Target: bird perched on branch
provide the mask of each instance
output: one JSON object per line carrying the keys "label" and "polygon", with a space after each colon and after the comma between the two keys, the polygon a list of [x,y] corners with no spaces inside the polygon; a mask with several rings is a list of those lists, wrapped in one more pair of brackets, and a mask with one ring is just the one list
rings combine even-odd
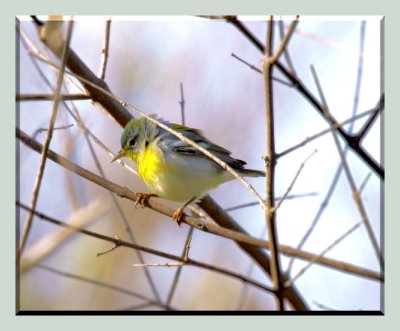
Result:
{"label": "bird perched on branch", "polygon": [[[122,157],[126,157],[134,161],[137,165],[139,174],[152,193],[139,193],[137,202],[144,206],[150,197],[159,197],[178,202],[184,202],[183,206],[177,209],[172,218],[179,224],[184,208],[192,202],[199,199],[212,189],[223,183],[235,178],[231,173],[197,149],[146,118],[131,120],[126,126],[121,137],[121,149],[111,162],[118,160]],[[224,148],[213,143],[204,136],[201,130],[167,122],[159,118],[158,121],[188,138],[224,162],[242,176],[251,177],[258,177],[265,176],[265,172],[243,168],[246,162],[231,157],[231,152]],[[157,118],[153,114],[151,118]]]}

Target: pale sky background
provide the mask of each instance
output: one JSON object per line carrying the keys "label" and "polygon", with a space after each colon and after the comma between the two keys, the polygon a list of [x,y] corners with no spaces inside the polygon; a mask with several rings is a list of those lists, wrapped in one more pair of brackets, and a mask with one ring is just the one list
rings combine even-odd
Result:
{"label": "pale sky background", "polygon": [[[184,86],[186,124],[203,130],[209,139],[232,151],[233,156],[245,160],[250,168],[263,169],[262,157],[265,153],[265,117],[263,77],[232,57],[233,53],[261,69],[262,54],[229,23],[190,17],[148,18],[119,18],[112,22],[109,60],[106,75],[107,84],[116,95],[148,114],[154,113],[173,122],[180,122],[180,81]],[[359,113],[374,108],[381,94],[380,17],[302,17],[289,44],[290,55],[299,78],[318,97],[310,66],[316,69],[331,112],[338,121],[347,120],[352,114],[359,56],[363,57],[362,81],[358,109]],[[330,185],[339,162],[339,156],[331,134],[329,134],[279,159],[276,170],[276,196],[283,195],[301,164],[314,150],[319,150],[306,164],[292,190],[292,194],[317,193],[317,195],[284,201],[277,214],[278,242],[295,247],[311,224]],[[76,234],[41,263],[64,271],[92,278],[137,291],[151,297],[148,285],[140,268],[133,268],[132,263],[138,263],[135,253],[122,248],[97,259],[95,253],[109,249],[109,244]],[[107,309],[125,309],[139,302],[135,298],[57,275],[34,267],[21,278],[21,309],[72,309],[76,310]],[[296,285],[311,309],[321,309],[315,302],[339,310],[380,310],[381,288],[378,282],[315,265],[296,281]],[[172,305],[179,309],[237,309],[243,285],[234,279],[193,267],[185,267]],[[280,152],[329,126],[296,90],[274,82],[274,98],[276,150]],[[82,208],[101,196],[110,201],[109,193],[48,161],[37,209],[61,220],[66,220],[74,210],[68,184],[74,183],[73,195]],[[313,234],[302,249],[318,254],[361,219],[352,197],[348,182],[343,172],[336,189]],[[165,217],[146,209],[135,209],[132,203],[118,198],[124,208],[139,244],[180,255],[188,228],[184,225],[181,229]],[[190,252],[192,258],[246,274],[252,261],[230,240],[195,231]],[[105,17],[78,17],[73,30],[72,48],[96,74],[99,68]],[[379,265],[365,229],[362,225],[326,256],[378,271]],[[113,151],[118,152],[122,128],[88,101],[77,101],[76,105],[86,125]],[[48,126],[52,102],[20,102],[19,111],[19,128],[31,135],[40,127]],[[21,145],[20,152],[20,200],[29,205],[40,159],[38,154]],[[56,125],[75,124],[68,132],[73,142],[71,160],[97,173],[82,132],[61,106]],[[361,196],[378,240],[381,232],[380,178],[373,173]],[[20,93],[50,93],[28,56],[22,44],[20,50]],[[110,157],[96,146],[96,151],[108,179],[137,191],[146,191],[144,184],[117,164],[110,164]],[[231,181],[209,193],[223,208],[255,200],[238,181]],[[265,223],[263,210],[257,206],[230,212],[236,221],[254,236],[260,236]],[[89,227],[94,231],[128,240],[114,207],[110,204],[109,212]],[[249,286],[242,309],[273,310],[273,301],[270,295]],[[378,119],[362,144],[379,163],[381,153],[381,123]],[[167,296],[175,268],[153,267],[151,271],[163,300]],[[26,253],[40,240],[61,230],[35,218]],[[358,188],[371,170],[350,151],[347,157]],[[263,18],[247,18],[245,24],[265,44],[266,24]],[[72,143],[64,131],[55,131],[50,149],[66,156],[66,142]],[[22,17],[21,25],[38,48],[42,49],[33,24]],[[362,20],[366,20],[364,54],[359,54],[360,28]],[[265,197],[265,180],[249,179],[257,191]],[[254,268],[251,277],[266,284],[270,283],[258,268]],[[156,256],[145,255],[147,263],[168,262]],[[40,66],[54,84],[56,77],[42,62]],[[291,276],[296,275],[306,262],[296,261]],[[355,123],[355,131],[363,125],[365,118]],[[286,269],[288,258],[282,257],[282,266]],[[20,212],[21,224],[25,220],[26,212]],[[41,133],[37,138],[42,143],[46,134]],[[276,27],[276,48],[280,39]],[[78,91],[69,83],[72,92]]]}

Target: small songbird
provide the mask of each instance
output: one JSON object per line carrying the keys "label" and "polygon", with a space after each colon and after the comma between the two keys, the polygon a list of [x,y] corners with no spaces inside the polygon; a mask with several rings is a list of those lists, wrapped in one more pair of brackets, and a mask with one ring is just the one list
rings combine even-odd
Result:
{"label": "small songbird", "polygon": [[[138,193],[139,197],[136,203],[143,205],[150,197],[159,197],[178,202],[184,202],[183,206],[177,209],[173,216],[173,220],[179,222],[185,207],[194,201],[199,199],[212,189],[223,183],[235,178],[232,174],[198,150],[159,126],[145,118],[131,120],[126,126],[121,137],[121,149],[111,162],[124,157],[131,159],[137,164],[139,175],[152,193]],[[158,118],[160,122],[173,129],[190,139],[223,161],[236,171],[242,176],[255,177],[265,176],[265,172],[243,168],[246,162],[233,158],[230,151],[213,143],[205,138],[201,130],[167,122],[162,119]],[[156,119],[156,114],[151,116]]]}

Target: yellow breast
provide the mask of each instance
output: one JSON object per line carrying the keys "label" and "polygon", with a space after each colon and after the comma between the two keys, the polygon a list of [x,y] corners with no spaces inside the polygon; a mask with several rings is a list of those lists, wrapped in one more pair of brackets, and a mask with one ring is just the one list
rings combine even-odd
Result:
{"label": "yellow breast", "polygon": [[162,171],[164,167],[163,160],[163,153],[159,149],[153,148],[153,145],[150,145],[145,149],[138,155],[137,160],[138,170],[141,177],[146,184],[151,190],[154,185],[159,179],[158,176]]}

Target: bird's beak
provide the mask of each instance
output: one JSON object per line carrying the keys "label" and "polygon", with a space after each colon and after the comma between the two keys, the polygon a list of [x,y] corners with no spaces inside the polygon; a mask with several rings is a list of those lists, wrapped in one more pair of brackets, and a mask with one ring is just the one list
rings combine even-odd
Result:
{"label": "bird's beak", "polygon": [[120,151],[119,151],[117,155],[112,159],[110,163],[111,163],[121,158],[126,156],[127,155],[127,151],[122,150]]}

